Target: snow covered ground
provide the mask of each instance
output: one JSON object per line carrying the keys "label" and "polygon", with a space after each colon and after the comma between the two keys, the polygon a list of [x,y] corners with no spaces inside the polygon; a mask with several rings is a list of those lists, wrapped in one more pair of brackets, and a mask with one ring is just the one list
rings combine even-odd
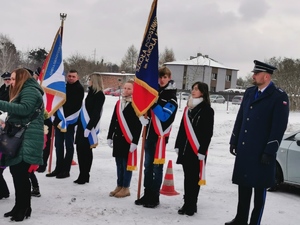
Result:
{"label": "snow covered ground", "polygon": [[[186,100],[182,101],[174,123],[167,149],[166,162],[173,160],[174,189],[181,195],[171,196],[161,195],[159,208],[149,209],[133,204],[137,197],[138,171],[133,172],[131,187],[131,196],[119,199],[107,195],[116,187],[116,168],[111,148],[106,145],[106,137],[113,108],[119,97],[107,96],[101,121],[102,130],[99,136],[99,146],[94,150],[94,159],[91,174],[90,183],[83,185],[73,184],[78,175],[78,165],[72,166],[70,178],[60,179],[45,177],[45,173],[36,173],[39,181],[42,196],[38,198],[32,197],[32,214],[30,219],[23,220],[23,224],[38,225],[56,224],[73,225],[122,224],[131,225],[174,224],[187,225],[191,224],[218,225],[230,220],[235,216],[237,201],[237,186],[232,184],[231,180],[234,158],[229,152],[229,139],[239,106],[228,104],[213,104],[215,115],[214,135],[209,149],[206,173],[207,185],[201,188],[198,203],[198,213],[191,217],[177,214],[177,210],[183,205],[183,174],[181,166],[175,164],[177,156],[173,149],[176,136]],[[261,225],[294,225],[299,224],[300,218],[299,210],[300,206],[300,192],[287,188],[277,192],[268,193],[265,209]],[[0,224],[11,224],[9,218],[1,217],[5,212],[10,211],[14,204],[14,189],[9,169],[5,169],[4,175],[12,195],[8,198],[0,201]],[[300,113],[291,113],[287,133],[300,129]],[[54,170],[56,158],[54,154],[52,167]],[[73,158],[77,163],[76,152]],[[167,167],[167,162],[164,167],[164,174]],[[141,140],[138,147],[140,153]]]}

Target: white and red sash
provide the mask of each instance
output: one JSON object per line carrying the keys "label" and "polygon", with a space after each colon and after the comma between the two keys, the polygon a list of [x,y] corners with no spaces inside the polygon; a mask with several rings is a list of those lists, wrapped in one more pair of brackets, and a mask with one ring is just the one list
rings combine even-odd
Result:
{"label": "white and red sash", "polygon": [[[124,136],[126,141],[130,144],[132,143],[133,136],[132,135],[129,128],[125,118],[122,111],[121,102],[119,99],[116,104],[116,113],[119,123],[121,130]],[[132,152],[129,151],[128,155],[127,168],[128,171],[133,171],[137,169],[137,151],[135,150]]]}
{"label": "white and red sash", "polygon": [[165,157],[166,145],[165,138],[169,136],[171,131],[172,125],[171,125],[164,131],[163,131],[161,123],[157,116],[154,114],[153,110],[151,110],[151,114],[153,125],[155,132],[158,136],[158,140],[157,141],[155,154],[154,159],[154,164],[164,164],[165,162]]}
{"label": "white and red sash", "polygon": [[[188,107],[185,107],[184,113],[183,116],[184,126],[187,137],[188,140],[196,156],[198,156],[198,150],[200,147],[200,145],[196,136],[188,115]],[[204,185],[206,184],[205,173],[205,161],[203,160],[199,160],[200,166],[199,180],[198,185]]]}

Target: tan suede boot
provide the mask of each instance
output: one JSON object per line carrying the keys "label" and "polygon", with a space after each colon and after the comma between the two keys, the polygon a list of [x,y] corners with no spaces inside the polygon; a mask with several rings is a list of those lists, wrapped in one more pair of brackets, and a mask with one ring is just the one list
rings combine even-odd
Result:
{"label": "tan suede boot", "polygon": [[130,193],[129,188],[125,188],[123,187],[120,191],[115,194],[114,197],[120,198],[130,196]]}
{"label": "tan suede boot", "polygon": [[112,196],[116,196],[114,195],[119,192],[120,190],[121,192],[122,187],[118,186],[114,189],[114,190],[109,193],[109,196],[114,197]]}

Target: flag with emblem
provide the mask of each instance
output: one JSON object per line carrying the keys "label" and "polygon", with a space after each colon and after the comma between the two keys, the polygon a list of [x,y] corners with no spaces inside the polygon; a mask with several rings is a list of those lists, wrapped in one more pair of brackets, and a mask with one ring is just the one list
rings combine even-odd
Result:
{"label": "flag with emblem", "polygon": [[145,114],[152,105],[154,104],[158,97],[158,41],[157,26],[158,26],[156,13],[157,9],[157,0],[154,0],[152,4],[151,9],[145,31],[137,62],[136,67],[135,78],[132,97],[132,104],[135,111],[138,116]]}
{"label": "flag with emblem", "polygon": [[44,96],[44,100],[45,108],[49,114],[49,116],[52,116],[54,112],[55,112],[65,103],[66,99],[66,93],[65,78],[63,61],[62,56],[62,47],[61,26],[57,32],[51,49],[42,67],[40,78],[40,84],[43,88],[45,93]]}

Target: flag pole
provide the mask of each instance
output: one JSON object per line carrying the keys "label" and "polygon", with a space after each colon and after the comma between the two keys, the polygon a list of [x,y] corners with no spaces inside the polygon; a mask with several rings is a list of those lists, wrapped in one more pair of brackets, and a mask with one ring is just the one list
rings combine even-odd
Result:
{"label": "flag pole", "polygon": [[[53,150],[54,134],[54,126],[51,126],[51,140],[50,149],[48,167],[48,173],[51,173],[52,161],[53,154]],[[60,13],[61,27],[61,43],[63,39],[63,31],[64,21],[66,20],[67,14],[65,13]]]}
{"label": "flag pole", "polygon": [[[141,148],[140,161],[138,182],[137,199],[140,199],[141,188],[142,176],[143,168],[142,170],[143,166],[143,162],[145,149],[144,150],[145,145],[146,129],[147,131],[146,126],[143,127],[142,140],[142,144]],[[145,118],[147,118],[146,114],[145,113]]]}

